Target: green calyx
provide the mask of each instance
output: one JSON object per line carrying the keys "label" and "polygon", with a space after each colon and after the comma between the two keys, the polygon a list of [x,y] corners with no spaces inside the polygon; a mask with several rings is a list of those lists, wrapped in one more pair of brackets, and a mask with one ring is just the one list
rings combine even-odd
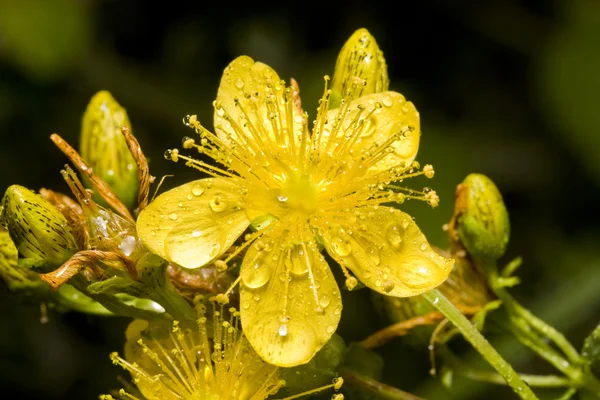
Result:
{"label": "green calyx", "polygon": [[6,190],[2,202],[3,208],[0,217],[0,223],[7,229],[10,236],[19,253],[19,257],[27,260],[26,264],[33,265],[44,265],[46,269],[56,268],[65,262],[77,249],[77,244],[66,218],[50,203],[41,196],[26,188],[18,185],[12,185]]}
{"label": "green calyx", "polygon": [[471,174],[457,187],[454,216],[454,229],[457,233],[461,243],[469,254],[476,259],[497,260],[505,253],[510,235],[510,226],[509,217],[502,196],[493,181],[481,174]]}

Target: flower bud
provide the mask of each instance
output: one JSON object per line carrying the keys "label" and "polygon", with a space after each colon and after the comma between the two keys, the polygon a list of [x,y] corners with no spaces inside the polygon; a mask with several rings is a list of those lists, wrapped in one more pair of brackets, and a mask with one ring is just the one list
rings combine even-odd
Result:
{"label": "flower bud", "polygon": [[[93,96],[83,116],[80,141],[80,153],[83,158],[93,170],[95,174],[107,183],[121,201],[130,209],[134,207],[136,201],[138,184],[137,169],[135,161],[120,130],[124,126],[131,130],[131,126],[125,109],[118,104],[108,91],[101,91]],[[101,204],[106,204],[98,195],[94,200]]]}
{"label": "flower bud", "polygon": [[50,203],[41,196],[26,188],[16,185],[12,185],[6,190],[2,202],[3,207],[0,221],[6,228],[21,257],[26,258],[35,265],[44,265],[55,268],[65,262],[77,249],[77,244],[65,217]]}
{"label": "flower bud", "polygon": [[358,81],[359,92],[357,97],[388,90],[389,82],[386,63],[383,54],[376,42],[374,38],[366,29],[362,28],[354,32],[353,34],[347,41],[339,53],[331,85],[331,100],[330,107],[334,108],[338,107],[341,99],[346,97],[353,84]]}
{"label": "flower bud", "polygon": [[501,195],[494,182],[484,175],[478,174],[470,174],[457,188],[456,193],[454,214],[452,222],[451,236],[457,236],[469,255],[475,259],[496,260],[504,254],[509,240],[510,232],[509,217]]}
{"label": "flower bud", "polygon": [[50,288],[46,282],[42,281],[38,274],[25,267],[18,266],[18,252],[7,231],[0,230],[0,280],[13,294],[27,298],[35,298],[40,297],[50,292]]}

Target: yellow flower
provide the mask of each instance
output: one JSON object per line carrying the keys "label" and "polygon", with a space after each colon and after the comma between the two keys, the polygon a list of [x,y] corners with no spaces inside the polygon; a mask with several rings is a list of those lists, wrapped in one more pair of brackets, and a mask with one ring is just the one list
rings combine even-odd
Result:
{"label": "yellow flower", "polygon": [[[204,307],[200,302],[198,306],[200,317],[198,321],[198,330],[182,330],[175,321],[171,332],[162,333],[162,337],[153,339],[152,328],[147,321],[135,320],[127,328],[124,359],[115,352],[110,356],[114,363],[121,366],[130,372],[138,389],[146,400],[218,400],[222,399],[235,400],[262,400],[275,393],[286,384],[280,377],[278,367],[265,363],[254,351],[238,328],[239,322],[239,313],[233,307],[227,311],[215,308],[212,320],[208,321],[204,314]],[[338,390],[344,381],[338,377],[333,383],[292,397],[294,398],[315,393],[332,388]],[[121,390],[121,398],[138,399],[135,395]],[[104,395],[100,399],[111,400],[112,396]]]}
{"label": "yellow flower", "polygon": [[138,216],[138,232],[143,242],[155,253],[186,268],[198,268],[218,259],[250,225],[255,230],[239,248],[217,263],[223,266],[243,250],[247,249],[240,271],[241,321],[248,340],[262,358],[275,365],[292,366],[308,362],[336,331],[342,308],[340,292],[328,264],[318,249],[321,245],[342,268],[349,288],[356,286],[358,279],[373,290],[393,296],[406,297],[428,291],[444,281],[452,267],[452,261],[437,255],[410,216],[382,203],[400,203],[409,198],[422,199],[435,206],[439,199],[433,190],[415,191],[398,185],[403,179],[419,175],[433,176],[431,165],[421,169],[414,160],[418,149],[420,133],[418,111],[401,94],[390,91],[358,96],[369,83],[359,77],[349,78],[339,109],[329,109],[330,92],[326,76],[324,93],[310,130],[308,115],[302,111],[295,81],[288,88],[271,67],[245,56],[236,59],[225,69],[214,105],[215,135],[204,128],[194,115],[184,121],[198,132],[200,141],[185,137],[183,147],[196,149],[225,167],[220,167],[182,155],[175,149],[165,154],[172,160],[185,160],[186,164],[213,176],[185,184],[162,194]]}

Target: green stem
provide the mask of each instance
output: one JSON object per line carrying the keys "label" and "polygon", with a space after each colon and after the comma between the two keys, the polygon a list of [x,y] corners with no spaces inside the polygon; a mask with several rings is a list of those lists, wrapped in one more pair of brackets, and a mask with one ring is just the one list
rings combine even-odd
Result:
{"label": "green stem", "polygon": [[462,313],[437,289],[424,293],[423,296],[426,299],[446,317],[478,351],[505,380],[507,383],[520,398],[527,400],[537,400],[537,398],[531,389],[519,376],[514,370],[490,344]]}
{"label": "green stem", "polygon": [[558,348],[563,352],[572,363],[579,363],[581,360],[579,353],[565,337],[562,333],[536,316],[527,309],[517,302],[503,286],[498,284],[499,278],[495,265],[488,265],[486,269],[490,272],[488,278],[493,292],[503,303],[507,308],[528,322],[529,326],[555,343]]}
{"label": "green stem", "polygon": [[345,368],[341,368],[339,372],[345,383],[362,389],[382,399],[391,400],[424,400],[422,398],[388,385],[366,376]]}
{"label": "green stem", "polygon": [[[460,375],[473,380],[502,385],[506,385],[504,378],[495,372],[473,368],[467,364],[463,362],[457,357],[447,348],[442,347],[437,350],[441,355],[443,359],[451,369]],[[540,375],[518,374],[529,386],[543,388],[555,388],[570,387],[574,386],[573,382],[569,379],[562,376],[552,375]]]}

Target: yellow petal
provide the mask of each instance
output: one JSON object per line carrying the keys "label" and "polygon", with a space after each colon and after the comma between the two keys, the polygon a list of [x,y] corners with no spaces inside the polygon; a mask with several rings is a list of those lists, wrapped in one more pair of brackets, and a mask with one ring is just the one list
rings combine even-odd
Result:
{"label": "yellow petal", "polygon": [[218,91],[215,106],[214,120],[217,136],[226,143],[231,145],[235,144],[243,146],[254,154],[270,151],[275,154],[280,146],[288,146],[293,139],[293,134],[301,129],[304,121],[297,108],[293,103],[292,90],[287,88],[276,72],[266,64],[258,62],[247,56],[241,56],[232,61],[225,69]]}
{"label": "yellow petal", "polygon": [[441,256],[435,253],[418,227],[409,215],[392,207],[360,207],[355,214],[349,214],[344,220],[350,223],[331,226],[323,232],[324,245],[329,254],[338,262],[352,271],[360,281],[375,291],[392,296],[409,297],[431,290],[446,280],[452,268],[454,261]]}
{"label": "yellow petal", "polygon": [[[320,253],[307,225],[302,226],[278,223],[275,230],[259,239],[252,245],[245,257],[241,269],[241,319],[245,334],[256,352],[267,362],[278,366],[289,367],[308,362],[314,355],[330,338],[336,329],[339,322],[342,307],[339,289],[328,265]],[[287,227],[292,227],[297,233],[288,232]]]}
{"label": "yellow petal", "polygon": [[196,268],[201,267],[225,252],[249,225],[241,188],[233,180],[222,178],[208,178],[187,183],[164,193],[159,196],[141,212],[137,221],[138,233],[144,244],[154,253],[185,268]]}
{"label": "yellow petal", "polygon": [[[389,92],[376,93],[361,97],[353,101],[347,106],[329,111],[324,129],[339,140],[339,145],[348,140],[353,140],[352,151],[351,155],[358,160],[368,150],[369,154],[366,158],[373,156],[375,151],[385,151],[385,147],[380,146],[397,135],[397,139],[390,144],[393,150],[374,165],[369,167],[371,172],[378,172],[394,167],[410,166],[418,151],[420,134],[419,114],[412,103],[407,101],[402,95],[396,92],[388,91]],[[375,149],[371,148],[374,144],[379,146]]]}

